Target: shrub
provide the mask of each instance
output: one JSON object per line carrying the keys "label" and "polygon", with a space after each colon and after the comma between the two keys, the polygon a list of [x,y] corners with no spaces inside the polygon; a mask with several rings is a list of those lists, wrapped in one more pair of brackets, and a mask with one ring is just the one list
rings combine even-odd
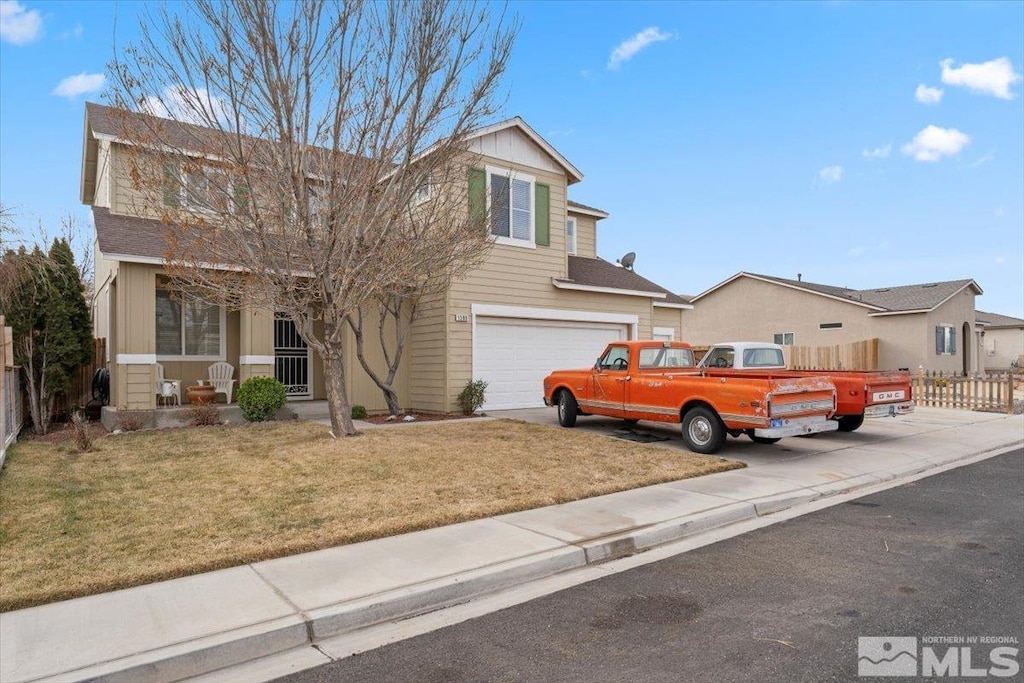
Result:
{"label": "shrub", "polygon": [[218,409],[211,403],[207,402],[193,403],[183,412],[190,425],[196,427],[214,425],[220,423],[220,415]]}
{"label": "shrub", "polygon": [[89,423],[84,411],[76,409],[71,413],[70,422],[74,443],[78,452],[86,452],[91,450],[92,444],[89,434]]}
{"label": "shrub", "polygon": [[488,385],[487,381],[481,380],[470,380],[465,386],[458,396],[458,402],[464,415],[470,415],[477,411],[483,404],[485,400],[485,391]]}
{"label": "shrub", "polygon": [[352,406],[351,411],[351,415],[352,419],[366,419],[368,415],[367,411],[365,407],[357,404]]}
{"label": "shrub", "polygon": [[237,400],[245,420],[251,422],[270,420],[286,401],[286,391],[284,385],[273,377],[253,377],[242,383],[237,394]]}

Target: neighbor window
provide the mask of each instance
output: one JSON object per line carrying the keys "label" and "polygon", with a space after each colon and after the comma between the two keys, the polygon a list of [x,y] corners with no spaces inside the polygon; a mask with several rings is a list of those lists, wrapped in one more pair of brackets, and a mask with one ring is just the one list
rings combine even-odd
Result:
{"label": "neighbor window", "polygon": [[534,242],[534,191],[535,179],[531,176],[511,172],[507,170],[488,169],[488,192],[492,222],[491,233],[499,242],[532,246]]}
{"label": "neighbor window", "polygon": [[935,327],[936,354],[941,355],[955,355],[956,351],[956,331],[953,326],[943,325]]}
{"label": "neighbor window", "polygon": [[774,343],[782,345],[794,345],[794,333],[774,333]]}
{"label": "neighbor window", "polygon": [[577,255],[577,224],[575,218],[567,218],[566,223],[566,232],[567,250],[570,255]]}
{"label": "neighbor window", "polygon": [[224,312],[222,307],[159,285],[156,291],[156,353],[158,357],[177,357],[207,360],[224,360]]}

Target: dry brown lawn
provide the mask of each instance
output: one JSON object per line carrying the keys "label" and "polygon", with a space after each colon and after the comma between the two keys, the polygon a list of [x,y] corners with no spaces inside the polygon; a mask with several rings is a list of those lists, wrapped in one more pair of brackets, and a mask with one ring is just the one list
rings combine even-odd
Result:
{"label": "dry brown lawn", "polygon": [[359,436],[335,441],[325,427],[303,422],[180,429],[109,436],[95,442],[93,453],[75,454],[68,443],[25,442],[14,447],[0,476],[0,612],[256,561],[742,467],[742,463],[607,438],[583,432],[511,421],[461,422],[370,430]]}

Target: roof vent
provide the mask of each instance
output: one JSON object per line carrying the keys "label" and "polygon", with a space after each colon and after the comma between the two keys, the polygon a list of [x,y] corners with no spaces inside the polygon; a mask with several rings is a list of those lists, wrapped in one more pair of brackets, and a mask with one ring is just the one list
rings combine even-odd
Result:
{"label": "roof vent", "polygon": [[938,283],[933,283],[931,284],[926,284],[922,285],[922,288],[933,288],[938,286]]}
{"label": "roof vent", "polygon": [[797,273],[797,281],[800,282],[802,281],[802,273]]}

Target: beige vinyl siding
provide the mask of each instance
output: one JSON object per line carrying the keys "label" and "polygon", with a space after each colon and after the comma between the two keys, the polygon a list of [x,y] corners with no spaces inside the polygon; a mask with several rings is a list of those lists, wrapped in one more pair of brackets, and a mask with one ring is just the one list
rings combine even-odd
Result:
{"label": "beige vinyl siding", "polygon": [[[361,405],[371,412],[387,411],[387,407],[382,391],[365,371],[358,359],[354,333],[348,327],[344,341],[348,363],[346,369],[348,392],[353,405]],[[365,317],[364,328],[364,351],[368,364],[383,378],[386,374],[386,364],[379,337],[378,326],[378,315],[376,311],[369,311]],[[403,408],[409,406],[409,384],[408,380],[410,339],[407,339],[403,356],[395,381],[395,387]],[[390,317],[386,332],[390,352],[394,351],[394,326]]]}
{"label": "beige vinyl siding", "polygon": [[[112,360],[116,363],[118,354],[155,354],[155,286],[158,267],[121,262],[118,272],[118,285],[116,289],[117,313],[115,317],[116,345]],[[153,369],[151,365],[120,365],[117,370],[114,397],[119,407],[135,409],[148,409],[155,405]]]}
{"label": "beige vinyl siding", "polygon": [[568,214],[577,220],[577,250],[576,255],[584,257],[597,258],[597,250],[596,227],[597,219],[592,216],[587,216],[573,213],[570,208]]}
{"label": "beige vinyl siding", "polygon": [[97,143],[97,154],[95,175],[96,175],[93,206],[110,208],[112,197],[112,171],[111,142],[103,140]]}
{"label": "beige vinyl siding", "polygon": [[413,409],[434,412],[444,412],[448,409],[444,398],[447,394],[447,374],[446,370],[448,318],[446,314],[446,298],[441,294],[421,303],[416,320],[411,331],[407,350],[409,406]]}
{"label": "beige vinyl siding", "polygon": [[688,342],[691,341],[683,335],[682,316],[683,311],[680,309],[673,309],[661,308],[654,306],[653,313],[652,328],[657,327],[672,328],[674,331],[674,340]]}

